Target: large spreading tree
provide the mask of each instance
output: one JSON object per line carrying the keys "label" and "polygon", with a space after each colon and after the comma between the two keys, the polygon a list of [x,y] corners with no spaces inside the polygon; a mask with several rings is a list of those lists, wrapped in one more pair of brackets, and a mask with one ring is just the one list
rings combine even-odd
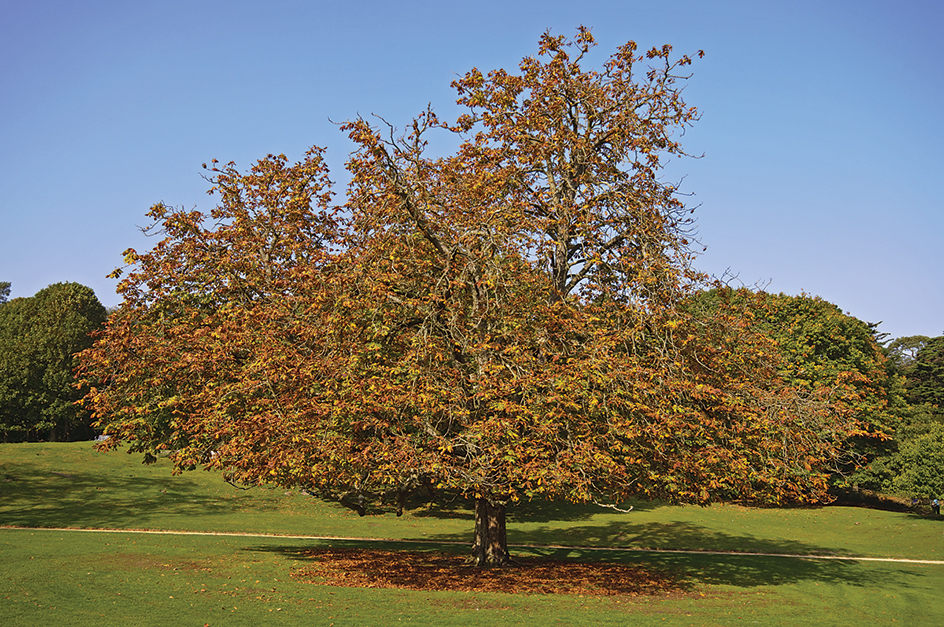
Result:
{"label": "large spreading tree", "polygon": [[[83,357],[82,377],[95,388],[85,397],[114,448],[126,442],[149,457],[165,451],[178,469],[217,468],[232,482],[303,488],[363,512],[380,500],[401,508],[408,496],[463,495],[475,509],[474,558],[482,566],[506,564],[505,507],[523,498],[566,499],[615,506],[632,496],[701,503],[723,498],[776,502],[825,499],[827,473],[854,424],[826,400],[784,382],[775,345],[747,324],[734,305],[706,317],[682,304],[701,279],[691,268],[689,211],[662,173],[666,159],[685,154],[677,139],[698,113],[681,99],[681,85],[690,57],[674,59],[669,45],[640,54],[630,41],[595,71],[582,68],[595,43],[582,28],[572,41],[544,34],[536,57],[524,58],[517,72],[473,70],[453,83],[466,113],[448,124],[426,110],[400,134],[383,121],[354,120],[343,127],[357,146],[347,165],[351,178],[344,204],[335,207],[321,149],[312,148],[298,164],[271,154],[246,173],[214,162],[208,169],[219,203],[210,215],[158,205],[151,209],[152,229],[164,236],[150,252],[127,251],[128,267],[118,289],[125,299],[96,343]],[[430,156],[426,139],[434,132],[455,133],[462,143],[452,156]]]}

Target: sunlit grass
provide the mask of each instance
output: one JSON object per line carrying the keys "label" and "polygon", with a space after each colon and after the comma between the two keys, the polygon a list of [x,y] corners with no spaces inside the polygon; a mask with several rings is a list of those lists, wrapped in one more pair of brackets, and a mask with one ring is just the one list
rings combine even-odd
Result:
{"label": "sunlit grass", "polygon": [[[345,508],[294,491],[272,488],[238,489],[222,481],[217,474],[199,471],[174,476],[166,459],[146,467],[139,456],[96,452],[91,443],[0,445],[0,524],[18,526],[205,531],[470,542],[473,523],[469,503],[459,500],[439,506],[417,504],[400,519],[390,513],[361,517]],[[676,507],[638,501],[627,515],[593,505],[534,502],[511,507],[509,514],[509,542],[524,544],[760,552],[944,559],[944,519],[871,509],[844,507],[757,509],[731,505]]]}
{"label": "sunlit grass", "polygon": [[[693,624],[702,625],[754,624],[785,625],[937,624],[944,615],[936,598],[944,585],[944,566],[750,556],[590,550],[578,547],[672,549],[944,559],[944,521],[910,514],[841,507],[758,510],[729,505],[704,508],[638,503],[630,514],[566,504],[532,503],[511,510],[508,536],[517,553],[640,564],[678,572],[687,585],[685,594],[666,597],[614,598],[407,591],[317,586],[292,579],[293,569],[304,564],[306,550],[319,546],[369,546],[392,550],[425,545],[279,538],[146,535],[116,532],[0,530],[0,625],[267,625],[383,624],[421,621],[428,625],[545,623],[575,625]],[[137,456],[95,453],[90,443],[0,445],[0,525],[126,529],[154,529],[379,538],[460,544],[444,548],[464,552],[473,527],[466,503],[410,509],[401,519],[389,514],[360,518],[353,512],[293,491],[270,489],[238,490],[208,472],[172,476],[166,461],[144,467]],[[570,548],[522,548],[524,544]]]}

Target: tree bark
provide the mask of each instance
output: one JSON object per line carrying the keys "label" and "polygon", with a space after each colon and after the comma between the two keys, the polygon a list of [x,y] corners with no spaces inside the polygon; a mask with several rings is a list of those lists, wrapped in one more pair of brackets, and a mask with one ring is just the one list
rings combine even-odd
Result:
{"label": "tree bark", "polygon": [[475,502],[475,535],[473,547],[473,561],[476,566],[484,568],[508,566],[511,562],[507,547],[505,514],[506,509],[504,504],[493,502],[486,498],[478,498]]}

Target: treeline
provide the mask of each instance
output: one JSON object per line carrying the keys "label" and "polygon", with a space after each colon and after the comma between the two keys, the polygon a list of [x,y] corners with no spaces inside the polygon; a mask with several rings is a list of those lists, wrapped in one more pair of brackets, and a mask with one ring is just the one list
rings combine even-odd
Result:
{"label": "treeline", "polygon": [[0,437],[6,442],[47,440],[51,441],[89,439],[94,435],[89,414],[75,403],[85,392],[76,388],[74,375],[75,355],[92,345],[91,333],[105,323],[106,311],[91,288],[75,283],[58,283],[41,290],[32,297],[9,299],[10,283],[4,281],[0,286]]}

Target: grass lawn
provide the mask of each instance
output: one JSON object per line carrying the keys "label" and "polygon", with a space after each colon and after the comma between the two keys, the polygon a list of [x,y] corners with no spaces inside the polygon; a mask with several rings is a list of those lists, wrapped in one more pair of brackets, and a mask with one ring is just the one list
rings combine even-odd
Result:
{"label": "grass lawn", "polygon": [[[292,576],[311,563],[307,551],[320,546],[464,550],[471,539],[472,516],[463,502],[439,508],[416,507],[399,519],[391,514],[364,517],[299,493],[273,489],[237,490],[210,473],[196,472],[174,477],[165,462],[143,467],[138,456],[96,453],[90,443],[0,445],[0,526],[107,528],[113,533],[0,529],[0,625],[287,625],[369,625],[399,623],[503,625],[537,621],[563,625],[722,625],[739,624],[784,625],[940,624],[944,616],[938,597],[944,586],[944,565],[637,551],[591,550],[587,547],[747,551],[773,553],[887,557],[944,560],[944,520],[886,511],[840,507],[759,510],[734,506],[674,507],[638,502],[631,514],[563,504],[530,503],[510,512],[509,542],[518,545],[559,545],[571,548],[514,548],[515,554],[639,564],[677,574],[684,586],[678,593],[648,597],[628,597],[416,591],[312,585]],[[267,537],[141,535],[119,530],[149,529],[382,538],[387,542],[359,542]],[[430,543],[404,545],[395,539]]]}

